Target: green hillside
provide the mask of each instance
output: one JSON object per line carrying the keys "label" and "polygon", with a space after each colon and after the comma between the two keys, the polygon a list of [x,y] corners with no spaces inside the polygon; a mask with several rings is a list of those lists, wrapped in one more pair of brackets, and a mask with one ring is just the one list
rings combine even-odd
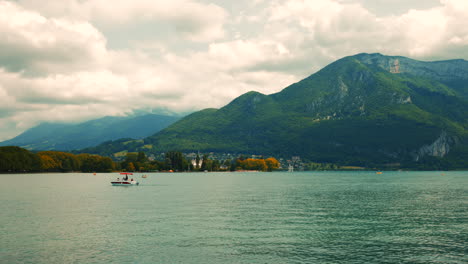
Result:
{"label": "green hillside", "polygon": [[179,150],[184,151],[252,153],[287,157],[297,156],[310,161],[338,163],[345,165],[378,166],[393,164],[397,167],[452,168],[467,168],[467,156],[468,96],[468,62],[461,60],[434,62],[423,62],[401,57],[391,57],[378,54],[360,54],[336,61],[309,77],[288,87],[276,94],[266,95],[255,92],[246,93],[220,109],[208,109],[189,115],[165,129],[145,139],[143,144],[152,146],[153,151]]}

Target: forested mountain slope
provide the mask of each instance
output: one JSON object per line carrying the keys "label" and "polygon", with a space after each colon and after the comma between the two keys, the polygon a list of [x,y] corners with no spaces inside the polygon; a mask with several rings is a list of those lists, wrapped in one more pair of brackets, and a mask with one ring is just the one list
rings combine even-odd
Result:
{"label": "forested mountain slope", "polygon": [[246,93],[220,109],[206,109],[190,115],[144,140],[140,145],[151,146],[153,151],[179,150],[184,151],[252,153],[287,157],[298,156],[311,161],[370,166],[416,166],[437,163],[450,168],[467,167],[468,153],[467,141],[468,111],[468,62],[463,60],[428,62],[418,61],[403,57],[387,56],[379,54],[359,54],[338,60],[300,82],[293,84],[276,94],[266,95],[256,92]]}

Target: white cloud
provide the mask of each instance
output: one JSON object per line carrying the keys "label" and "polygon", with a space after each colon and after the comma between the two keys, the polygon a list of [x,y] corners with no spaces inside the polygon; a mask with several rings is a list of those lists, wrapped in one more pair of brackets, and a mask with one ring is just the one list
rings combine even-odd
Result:
{"label": "white cloud", "polygon": [[361,52],[379,52],[384,54],[409,56],[418,59],[433,59],[468,58],[468,0],[443,0],[438,4],[428,6],[419,1],[413,7],[406,1],[400,1],[397,10],[384,5],[390,0],[380,0],[380,12],[375,11],[379,4],[370,6],[371,0],[328,0],[238,1],[218,0],[216,6],[207,0],[177,0],[173,1],[153,0],[124,0],[112,2],[101,0],[67,0],[43,2],[34,0],[0,1],[0,128],[0,141],[43,121],[82,121],[107,115],[123,115],[143,109],[165,109],[176,112],[187,112],[209,107],[220,107],[247,91],[255,90],[267,94],[277,92],[339,58]]}
{"label": "white cloud", "polygon": [[48,19],[33,11],[26,10],[16,5],[6,2],[0,2],[0,33],[2,36],[0,43],[0,58],[1,66],[13,71],[23,71],[27,73],[42,73],[51,71],[56,72],[68,72],[81,69],[87,69],[95,67],[103,60],[106,52],[105,45],[105,38],[90,24],[86,22],[78,22],[61,19]]}
{"label": "white cloud", "polygon": [[181,36],[191,41],[202,42],[206,42],[223,37],[224,33],[223,25],[227,16],[227,12],[222,8],[213,4],[205,4],[190,0],[122,0],[110,2],[106,0],[68,0],[54,1],[50,4],[46,5],[39,1],[33,0],[20,0],[19,2],[28,7],[39,11],[47,16],[56,17],[64,16],[82,20],[86,20],[99,25],[105,28],[118,28],[124,25],[135,24],[139,25],[143,24],[159,26],[163,25],[165,31],[172,30],[174,35]]}
{"label": "white cloud", "polygon": [[[468,57],[468,50],[466,46],[468,20],[464,19],[468,14],[467,2],[458,0],[446,0],[441,2],[443,5],[428,9],[420,10],[411,9],[407,12],[398,16],[376,16],[359,3],[343,3],[333,0],[291,0],[272,6],[269,20],[273,25],[269,27],[271,32],[282,27],[281,23],[288,23],[288,29],[284,28],[281,32],[289,32],[282,35],[277,34],[279,41],[285,43],[286,47],[295,46],[297,50],[290,49],[293,54],[301,54],[300,48],[311,47],[305,55],[309,57],[322,57],[329,60],[361,52],[377,52],[407,56],[423,59],[430,58],[442,58],[456,50],[459,56],[464,58]],[[460,54],[460,48],[465,50]]]}
{"label": "white cloud", "polygon": [[259,39],[248,40],[250,41],[239,40],[209,44],[208,57],[209,60],[215,62],[221,61],[223,63],[218,67],[222,67],[226,70],[245,70],[258,64],[280,60],[287,59],[289,55],[289,51],[283,44],[278,42]]}

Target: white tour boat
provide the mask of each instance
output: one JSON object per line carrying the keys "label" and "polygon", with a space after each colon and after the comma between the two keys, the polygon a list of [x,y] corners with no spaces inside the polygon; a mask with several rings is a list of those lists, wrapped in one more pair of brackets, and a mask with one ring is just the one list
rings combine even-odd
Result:
{"label": "white tour boat", "polygon": [[133,173],[120,173],[120,175],[124,175],[122,179],[118,178],[117,179],[117,180],[111,182],[112,185],[115,186],[126,186],[139,185],[139,182],[138,182],[134,179],[133,178],[129,180],[128,177],[128,175],[133,175]]}

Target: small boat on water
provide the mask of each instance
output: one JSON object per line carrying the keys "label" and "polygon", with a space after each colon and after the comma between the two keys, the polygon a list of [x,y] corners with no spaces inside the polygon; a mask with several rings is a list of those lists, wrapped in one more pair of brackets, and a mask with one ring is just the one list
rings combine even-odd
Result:
{"label": "small boat on water", "polygon": [[114,181],[111,182],[112,186],[126,186],[139,185],[139,182],[138,182],[132,178],[129,181],[128,176],[129,175],[133,175],[133,173],[120,173],[120,175],[124,175],[122,179],[118,178],[116,179],[118,180]]}

